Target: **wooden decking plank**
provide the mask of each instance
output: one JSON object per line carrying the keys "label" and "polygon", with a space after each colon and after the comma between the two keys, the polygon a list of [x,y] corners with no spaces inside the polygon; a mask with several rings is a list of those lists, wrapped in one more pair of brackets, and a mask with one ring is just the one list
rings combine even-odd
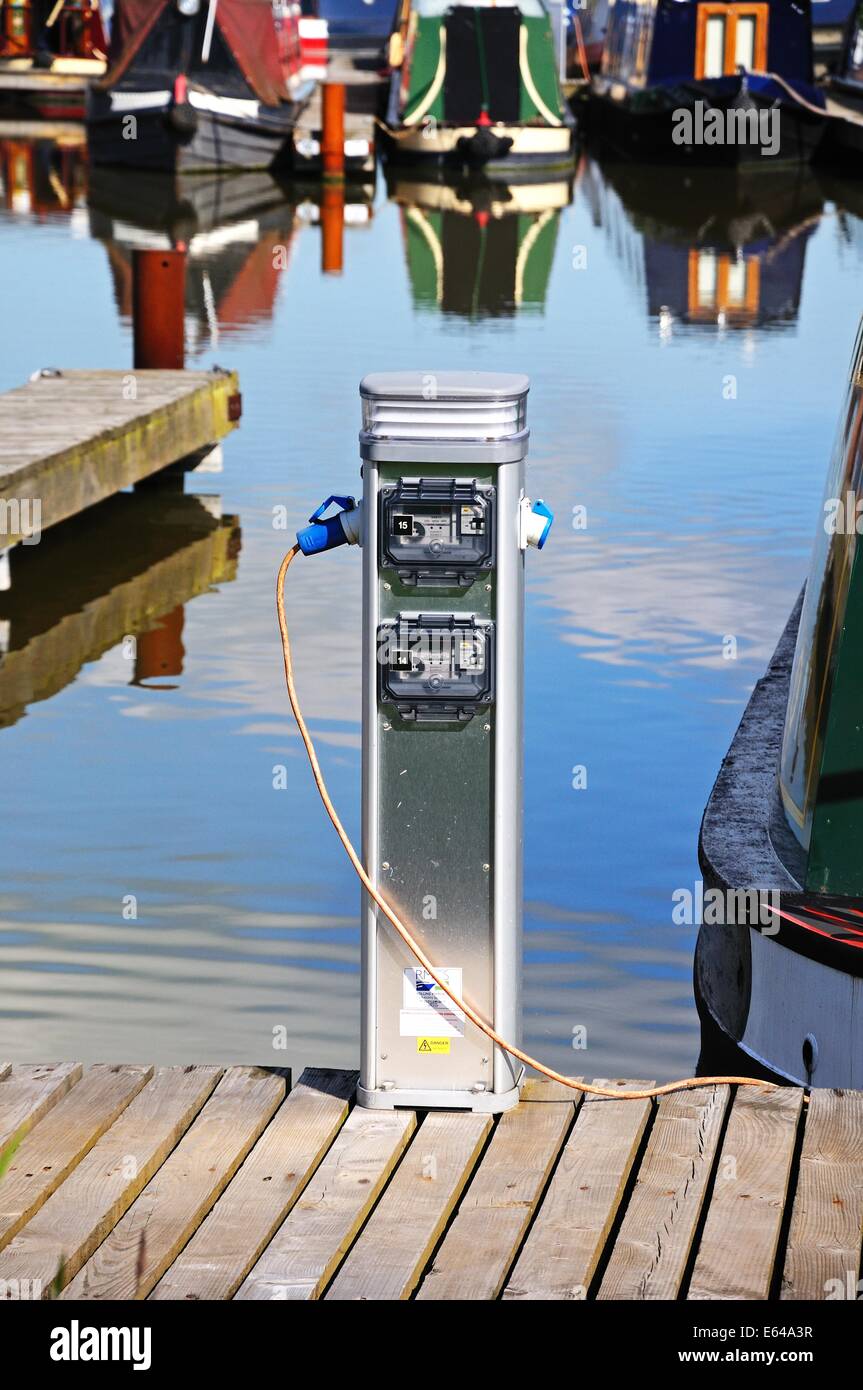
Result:
{"label": "wooden decking plank", "polygon": [[0,1251],[56,1189],[154,1074],[152,1065],[97,1064],[88,1069],[81,1080],[55,1105],[18,1149],[0,1185]]}
{"label": "wooden decking plank", "polygon": [[863,1093],[837,1090],[818,1090],[811,1093],[807,1109],[798,1178],[794,1197],[780,1295],[783,1300],[857,1298],[863,1222]]}
{"label": "wooden decking plank", "polygon": [[114,1229],[66,1288],[60,1297],[75,1300],[144,1299],[157,1283],[236,1172],[285,1096],[284,1077],[257,1067],[230,1067],[185,1135]]}
{"label": "wooden decking plank", "polygon": [[490,1115],[470,1113],[438,1112],[427,1115],[388,1187],[325,1297],[336,1300],[390,1300],[410,1297],[474,1167],[493,1123]]}
{"label": "wooden decking plank", "polygon": [[579,1097],[570,1091],[574,1099],[546,1104],[522,1103],[502,1115],[452,1224],[416,1297],[421,1300],[495,1299],[499,1294],[571,1124]]}
{"label": "wooden decking plank", "polygon": [[[59,376],[41,378],[0,396],[0,501],[39,498],[43,530],[218,440],[236,427],[228,404],[240,391],[235,373],[216,371],[132,371],[63,371]],[[26,535],[27,525],[7,518],[6,543],[12,546]]]}
{"label": "wooden decking plank", "polygon": [[660,1101],[633,1192],[626,1211],[598,1295],[600,1299],[654,1300],[675,1298],[679,1291],[717,1151],[723,1119],[729,1098],[729,1087],[705,1087],[666,1095]]}
{"label": "wooden decking plank", "polygon": [[307,1068],[264,1132],[231,1183],[149,1297],[156,1300],[213,1300],[232,1297],[304,1190],[348,1115],[348,1102],[355,1092],[358,1073]]}
{"label": "wooden decking plank", "polygon": [[[504,1300],[551,1301],[584,1299],[614,1222],[651,1110],[650,1100],[624,1101],[588,1096],[578,1115],[536,1219],[503,1294]],[[654,1083],[647,1081],[599,1079],[595,1084],[626,1090],[647,1089]]]}
{"label": "wooden decking plank", "polygon": [[173,1148],[214,1088],[223,1069],[215,1066],[162,1067],[60,1186],[0,1254],[0,1279],[41,1281],[43,1294],[47,1294],[56,1278],[63,1285],[75,1275],[129,1207]]}
{"label": "wooden decking plank", "polygon": [[417,1125],[414,1111],[378,1111],[354,1108],[301,1197],[241,1286],[235,1297],[245,1300],[310,1300],[319,1298],[386,1183]]}
{"label": "wooden decking plank", "polygon": [[778,1088],[767,1092],[741,1086],[734,1099],[687,1298],[694,1300],[765,1300],[769,1297],[803,1099],[802,1088]]}
{"label": "wooden decking plank", "polygon": [[54,1064],[14,1065],[4,1079],[0,1080],[0,1150],[16,1137],[23,1138],[51,1108],[59,1102],[82,1075],[82,1065],[77,1063],[60,1063]]}

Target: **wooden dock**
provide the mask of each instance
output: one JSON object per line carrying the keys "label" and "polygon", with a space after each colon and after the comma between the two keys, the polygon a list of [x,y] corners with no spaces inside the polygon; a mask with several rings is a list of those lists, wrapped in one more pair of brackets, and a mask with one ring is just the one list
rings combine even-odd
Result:
{"label": "wooden dock", "polygon": [[[352,1105],[357,1073],[307,1069],[293,1088],[285,1071],[250,1067],[55,1064],[38,1066],[0,1065],[0,1150],[16,1134],[20,1140],[0,1184],[0,1293],[10,1298],[205,1300],[493,1300],[826,1299],[858,1279],[863,1211],[863,1093],[706,1087],[652,1101],[585,1099],[555,1084],[528,1080],[520,1106],[498,1118],[457,1112],[370,1111]],[[645,1083],[613,1081],[621,1090]]]}
{"label": "wooden dock", "polygon": [[120,491],[217,442],[235,426],[241,410],[237,374],[226,371],[166,371],[131,369],[126,371],[52,370],[38,374],[25,385],[0,396],[0,550],[4,551]]}

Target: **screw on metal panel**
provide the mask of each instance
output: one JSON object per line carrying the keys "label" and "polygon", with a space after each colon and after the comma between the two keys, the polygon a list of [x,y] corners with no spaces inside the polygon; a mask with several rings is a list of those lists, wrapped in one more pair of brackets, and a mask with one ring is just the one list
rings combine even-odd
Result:
{"label": "screw on metal panel", "polygon": [[481,1064],[485,1066],[486,1065],[488,1064],[488,1058],[484,1056],[481,1060]]}
{"label": "screw on metal panel", "polygon": [[486,584],[484,589],[488,592],[491,592],[492,588],[492,584]]}
{"label": "screw on metal panel", "polygon": [[490,724],[487,723],[483,725],[483,731],[485,732],[489,732],[491,728]]}
{"label": "screw on metal panel", "polygon": [[391,725],[389,722],[385,721],[382,726],[384,731],[388,731],[391,730]]}
{"label": "screw on metal panel", "polygon": [[383,871],[387,871],[391,868],[389,861],[383,861],[381,867]]}
{"label": "screw on metal panel", "polygon": [[478,1081],[470,1088],[472,1093],[481,1093],[487,1091],[487,1084],[483,1081]]}
{"label": "screw on metal panel", "polygon": [[484,873],[488,873],[490,870],[490,866],[488,863],[484,863],[482,867]]}
{"label": "screw on metal panel", "polygon": [[394,1081],[388,1080],[380,1082],[378,1089],[381,1091],[386,1092],[395,1089],[395,1085]]}
{"label": "screw on metal panel", "polygon": [[386,592],[391,590],[391,586],[389,582],[384,582],[383,584],[383,588]]}
{"label": "screw on metal panel", "polygon": [[389,1055],[385,1053],[381,1053],[380,1055],[380,1059],[383,1060],[387,1060]]}

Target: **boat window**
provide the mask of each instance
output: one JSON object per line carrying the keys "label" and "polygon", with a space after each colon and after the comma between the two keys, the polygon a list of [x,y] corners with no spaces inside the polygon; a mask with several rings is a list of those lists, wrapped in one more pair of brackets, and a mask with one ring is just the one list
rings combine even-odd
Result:
{"label": "boat window", "polygon": [[735,28],[735,66],[751,70],[755,65],[756,23],[755,17],[751,15],[743,15],[738,17]]}
{"label": "boat window", "polygon": [[702,76],[708,78],[720,77],[724,73],[726,21],[724,17],[713,15],[707,19],[705,46],[704,64]]}
{"label": "boat window", "polygon": [[715,255],[708,253],[698,256],[697,277],[697,306],[701,308],[708,307],[713,308],[716,303],[717,279],[717,263]]}
{"label": "boat window", "polygon": [[742,4],[707,3],[698,5],[696,41],[695,79],[710,79],[733,74],[740,68],[750,71],[760,71],[766,69],[768,16],[769,5],[760,3]]}

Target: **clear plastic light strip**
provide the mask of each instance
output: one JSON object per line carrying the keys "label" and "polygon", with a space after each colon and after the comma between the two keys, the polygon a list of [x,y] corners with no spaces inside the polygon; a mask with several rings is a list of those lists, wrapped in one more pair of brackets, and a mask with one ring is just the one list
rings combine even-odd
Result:
{"label": "clear plastic light strip", "polygon": [[364,398],[362,402],[364,431],[371,436],[382,439],[445,439],[479,441],[507,439],[520,433],[526,426],[526,403],[524,398],[507,400],[408,399]]}

